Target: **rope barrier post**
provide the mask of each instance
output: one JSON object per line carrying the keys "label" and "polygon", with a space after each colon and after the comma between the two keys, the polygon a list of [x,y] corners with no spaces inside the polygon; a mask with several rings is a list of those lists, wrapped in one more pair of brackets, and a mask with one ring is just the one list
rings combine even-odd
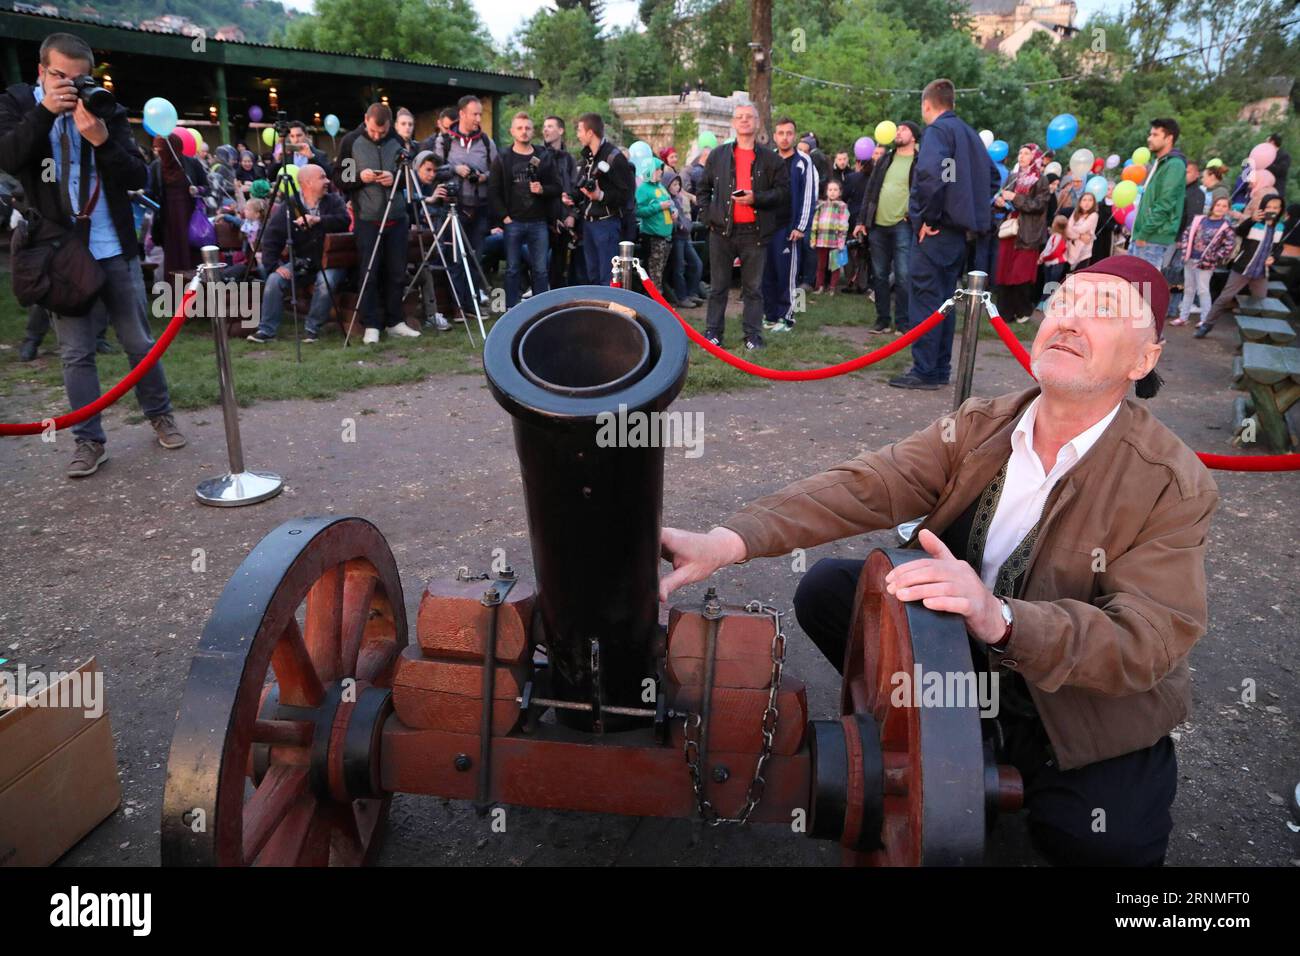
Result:
{"label": "rope barrier post", "polygon": [[618,260],[619,281],[622,287],[635,290],[632,283],[633,271],[633,265],[636,255],[636,244],[628,241],[621,241],[618,247],[619,251]]}
{"label": "rope barrier post", "polygon": [[[222,310],[213,308],[211,319],[216,349],[216,359],[230,470],[227,474],[201,481],[196,488],[196,497],[201,504],[220,507],[235,507],[260,502],[273,497],[283,491],[283,479],[276,474],[245,471],[225,318],[219,314]],[[201,249],[204,284],[214,280],[222,266],[219,247],[208,245]]]}
{"label": "rope barrier post", "polygon": [[953,408],[957,408],[971,395],[976,349],[980,327],[984,317],[984,295],[987,285],[987,273],[980,271],[971,271],[966,274],[966,283],[963,293],[965,304],[961,343],[955,388]]}

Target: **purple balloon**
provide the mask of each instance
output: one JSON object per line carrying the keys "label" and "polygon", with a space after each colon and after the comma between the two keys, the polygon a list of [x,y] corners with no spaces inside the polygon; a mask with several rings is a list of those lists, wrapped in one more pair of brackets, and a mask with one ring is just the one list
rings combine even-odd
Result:
{"label": "purple balloon", "polygon": [[875,148],[875,144],[872,138],[867,136],[862,136],[855,142],[854,149],[855,157],[860,161],[864,162],[870,160],[873,154]]}
{"label": "purple balloon", "polygon": [[1132,208],[1125,217],[1123,224],[1125,229],[1129,230],[1131,232],[1135,224],[1137,215],[1137,210]]}
{"label": "purple balloon", "polygon": [[263,111],[261,107],[257,105],[251,105],[248,111],[248,114],[251,121],[256,122],[260,122],[263,118]]}

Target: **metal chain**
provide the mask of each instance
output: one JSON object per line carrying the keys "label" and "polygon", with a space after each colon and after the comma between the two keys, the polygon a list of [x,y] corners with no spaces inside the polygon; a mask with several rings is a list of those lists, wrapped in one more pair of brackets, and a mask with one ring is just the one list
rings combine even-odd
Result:
{"label": "metal chain", "polygon": [[779,715],[777,700],[784,667],[786,637],[781,628],[781,614],[776,608],[754,600],[745,605],[746,613],[762,613],[770,615],[774,622],[774,634],[771,651],[773,665],[767,706],[762,717],[760,726],[763,742],[742,810],[737,817],[722,817],[705,795],[700,763],[698,732],[702,718],[698,713],[684,713],[684,755],[690,775],[700,817],[711,826],[718,826],[724,823],[742,825],[746,823],[763,796],[766,784],[763,772],[772,752]]}

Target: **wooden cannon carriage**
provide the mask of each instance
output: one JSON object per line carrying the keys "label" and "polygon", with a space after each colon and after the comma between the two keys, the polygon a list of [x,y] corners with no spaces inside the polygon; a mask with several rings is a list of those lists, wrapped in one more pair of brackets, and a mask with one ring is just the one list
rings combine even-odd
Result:
{"label": "wooden cannon carriage", "polygon": [[996,765],[982,735],[977,702],[945,707],[893,706],[894,674],[975,672],[963,620],[896,601],[884,591],[884,574],[920,552],[877,550],[868,558],[854,612],[838,716],[808,721],[805,687],[785,671],[782,617],[770,606],[723,603],[711,589],[702,603],[672,607],[666,629],[659,624],[657,593],[664,448],[601,446],[596,416],[615,410],[662,412],[680,392],[687,370],[687,339],[672,315],[643,296],[621,289],[578,287],[537,295],[500,319],[485,345],[485,368],[494,397],[511,414],[525,492],[536,588],[505,567],[427,585],[412,642],[395,558],[377,528],[361,518],[305,518],[284,523],[265,537],[235,572],[214,608],[191,666],[170,753],[161,828],[164,864],[356,865],[368,860],[395,791],[471,800],[483,811],[496,804],[653,816],[774,823],[843,845],[846,862],[881,865],[980,863],[991,815],[1020,807],[1020,780],[1014,770]]}

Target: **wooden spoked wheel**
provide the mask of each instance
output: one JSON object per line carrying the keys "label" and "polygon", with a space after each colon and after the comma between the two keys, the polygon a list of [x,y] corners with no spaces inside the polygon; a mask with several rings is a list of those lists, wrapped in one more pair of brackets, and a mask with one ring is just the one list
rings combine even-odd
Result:
{"label": "wooden spoked wheel", "polygon": [[379,787],[379,743],[383,722],[391,712],[390,689],[395,662],[407,642],[407,621],[396,564],[385,540],[374,526],[359,518],[307,518],[287,522],[268,534],[241,564],[227,584],[205,628],[188,677],[169,758],[161,829],[163,865],[360,865],[370,856],[390,801]]}
{"label": "wooden spoked wheel", "polygon": [[[858,865],[910,866],[982,863],[985,832],[985,758],[977,700],[968,700],[966,706],[913,706],[911,690],[918,680],[937,673],[947,680],[977,675],[963,620],[957,615],[931,611],[918,602],[904,604],[885,591],[884,577],[893,567],[926,556],[924,552],[896,549],[871,552],[860,578],[843,675],[841,708],[847,764],[844,835],[846,862]],[[907,704],[899,707],[900,688],[908,689]]]}

